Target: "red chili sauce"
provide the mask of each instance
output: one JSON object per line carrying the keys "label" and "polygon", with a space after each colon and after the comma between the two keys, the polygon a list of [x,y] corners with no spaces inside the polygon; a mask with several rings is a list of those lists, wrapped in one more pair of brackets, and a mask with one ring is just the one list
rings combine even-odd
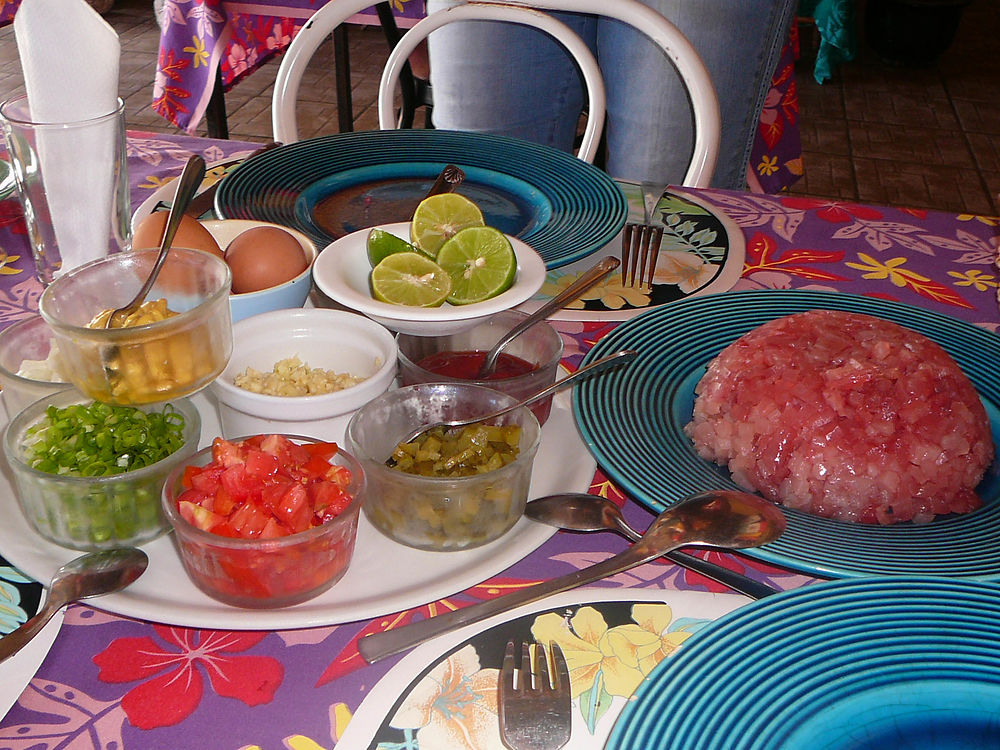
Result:
{"label": "red chili sauce", "polygon": [[[417,365],[436,374],[458,379],[475,380],[486,355],[486,351],[445,351],[430,355],[420,360]],[[496,367],[486,380],[501,380],[526,374],[537,369],[536,365],[518,357],[501,352],[497,359]]]}

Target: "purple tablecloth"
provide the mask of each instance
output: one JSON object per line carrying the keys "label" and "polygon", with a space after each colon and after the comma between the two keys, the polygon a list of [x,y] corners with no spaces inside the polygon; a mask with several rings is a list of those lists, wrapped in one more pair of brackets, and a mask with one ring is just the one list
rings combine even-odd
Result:
{"label": "purple tablecloth", "polygon": [[[225,632],[174,627],[127,619],[84,605],[71,606],[60,634],[31,684],[0,724],[0,749],[53,748],[135,750],[208,747],[317,749],[333,747],[362,700],[395,661],[366,666],[354,646],[359,636],[578,568],[620,550],[625,542],[609,534],[576,535],[560,533],[498,576],[445,600],[396,615],[320,628],[273,632]],[[877,296],[922,306],[1000,333],[995,260],[1000,242],[1000,219],[713,190],[696,192],[729,215],[743,230],[747,244],[746,268],[737,289],[781,288],[822,289]],[[128,143],[133,205],[137,205],[167,178],[176,175],[193,149],[210,161],[253,148],[247,144],[132,133]],[[0,245],[7,253],[0,270],[0,326],[33,313],[40,288],[34,277],[17,199],[0,200]],[[600,585],[721,592],[722,587],[668,563],[651,563]],[[784,589],[809,583],[809,578],[735,555],[712,552],[708,558]],[[612,324],[563,322],[556,325],[567,341],[567,362],[572,365]],[[624,497],[598,471],[590,491],[614,498],[637,526],[644,527],[653,515]]]}

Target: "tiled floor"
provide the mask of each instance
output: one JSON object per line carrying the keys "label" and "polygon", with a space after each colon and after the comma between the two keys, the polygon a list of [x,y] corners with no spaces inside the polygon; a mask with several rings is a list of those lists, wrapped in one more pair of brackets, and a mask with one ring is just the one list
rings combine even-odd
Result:
{"label": "tiled floor", "polygon": [[[839,67],[833,79],[821,85],[813,81],[814,27],[803,25],[803,55],[797,71],[805,177],[791,190],[794,194],[994,215],[1000,214],[1000,61],[996,41],[1000,36],[1000,0],[974,0],[964,11],[954,43],[935,64],[924,68],[891,66],[881,61],[862,39],[856,59]],[[131,128],[170,132],[174,129],[149,109],[159,39],[150,0],[118,0],[106,17],[121,35],[123,47],[121,94],[128,104],[127,121]],[[270,96],[279,61],[274,60],[239,84],[226,97],[230,137],[264,142],[271,139]],[[374,99],[386,46],[379,30],[354,27],[350,31],[355,130],[377,128]],[[326,64],[314,65],[298,112],[302,137],[337,131],[331,44],[319,53],[328,57]],[[0,28],[0,97],[23,90],[12,27]]]}

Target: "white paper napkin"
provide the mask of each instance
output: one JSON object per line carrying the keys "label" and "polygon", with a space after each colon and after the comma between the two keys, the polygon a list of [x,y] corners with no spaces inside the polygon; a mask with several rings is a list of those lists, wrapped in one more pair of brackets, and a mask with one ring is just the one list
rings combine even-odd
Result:
{"label": "white paper napkin", "polygon": [[[114,29],[84,0],[23,0],[13,22],[32,122],[74,122],[99,117],[114,112],[118,106],[119,67],[121,55],[120,42]],[[41,134],[38,145],[41,170],[64,271],[107,254],[116,182],[114,147],[118,123],[111,118],[103,127],[73,133],[57,132]]]}
{"label": "white paper napkin", "polygon": [[112,112],[117,106],[120,57],[120,44],[116,31],[84,0],[23,0],[14,19],[15,36],[23,72],[27,95],[34,122],[57,122],[89,119]]}

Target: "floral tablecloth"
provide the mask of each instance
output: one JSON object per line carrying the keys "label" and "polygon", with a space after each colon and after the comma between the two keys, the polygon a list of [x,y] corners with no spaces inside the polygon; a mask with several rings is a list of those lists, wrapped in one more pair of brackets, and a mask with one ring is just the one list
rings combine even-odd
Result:
{"label": "floral tablecloth", "polygon": [[[355,650],[360,636],[482,599],[587,565],[622,549],[623,541],[609,534],[574,535],[560,532],[518,563],[491,579],[444,600],[395,615],[327,627],[273,632],[235,632],[179,627],[127,619],[84,604],[70,607],[54,645],[18,702],[0,722],[0,748],[14,750],[63,747],[126,750],[203,747],[320,749],[333,747],[364,698],[399,659],[366,665]],[[954,316],[1000,334],[995,260],[1000,242],[999,218],[703,189],[697,193],[733,219],[746,235],[746,268],[734,291],[765,288],[828,289],[898,300]],[[127,141],[133,206],[179,171],[192,150],[211,161],[253,149],[248,143],[132,133]],[[0,327],[35,312],[40,287],[35,280],[21,211],[17,199],[0,200]],[[606,588],[673,591],[720,592],[721,586],[671,564],[657,561],[597,585]],[[412,734],[425,725],[461,733],[466,728],[457,693],[438,693],[410,712],[409,740],[383,748],[460,747],[445,740],[416,744]],[[23,583],[14,569],[0,567],[1,628],[8,632],[34,608],[38,585]],[[784,589],[805,585],[812,579],[735,554],[700,553],[721,564]],[[571,369],[613,323],[557,322],[566,345],[565,365]],[[625,497],[598,470],[590,490],[622,505],[633,524],[644,528],[653,515]],[[588,609],[577,614],[595,654],[610,625]],[[632,608],[633,625],[621,630],[640,638],[643,628],[670,621],[669,613]],[[664,643],[682,641],[684,636],[674,630]]]}

